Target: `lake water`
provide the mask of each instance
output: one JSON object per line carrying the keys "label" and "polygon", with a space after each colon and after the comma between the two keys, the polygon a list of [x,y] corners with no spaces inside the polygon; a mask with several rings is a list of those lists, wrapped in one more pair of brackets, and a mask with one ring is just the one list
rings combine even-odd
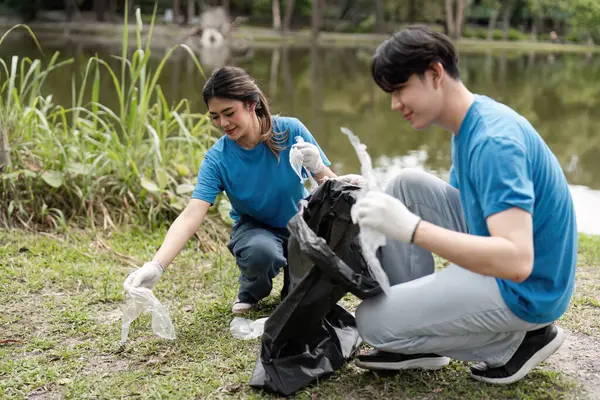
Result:
{"label": "lake water", "polygon": [[[343,125],[354,131],[367,146],[375,167],[384,180],[405,166],[422,168],[445,178],[450,165],[450,134],[434,127],[420,132],[414,131],[401,115],[390,110],[390,97],[375,86],[370,76],[369,59],[374,48],[292,48],[254,49],[228,53],[221,51],[199,54],[208,75],[212,68],[226,62],[245,68],[254,76],[271,100],[273,112],[299,118],[310,130],[326,152],[338,174],[359,172],[359,162],[346,136],[339,131]],[[588,54],[562,54],[510,52],[473,52],[461,50],[460,67],[463,80],[473,92],[487,95],[510,106],[529,119],[556,155],[571,186],[577,212],[579,229],[583,232],[600,234],[600,79],[600,56]],[[63,57],[74,57],[78,62],[53,74],[47,83],[46,92],[54,94],[56,101],[67,105],[71,103],[71,78],[83,74],[86,60],[95,54],[106,60],[120,52],[119,48],[70,44],[46,45],[43,37],[41,41],[46,55],[60,50]],[[178,51],[165,67],[160,83],[170,101],[187,98],[198,111],[205,111],[201,93],[204,79],[183,51]],[[7,60],[13,55],[39,57],[39,53],[30,41],[21,41],[0,45],[0,57]],[[102,101],[110,105],[115,99],[108,79],[102,79]],[[157,51],[156,64],[165,52]]]}

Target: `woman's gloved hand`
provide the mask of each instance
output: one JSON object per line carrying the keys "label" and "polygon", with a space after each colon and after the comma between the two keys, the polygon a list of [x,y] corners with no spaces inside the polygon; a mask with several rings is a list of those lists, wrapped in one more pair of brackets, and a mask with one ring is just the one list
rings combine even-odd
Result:
{"label": "woman's gloved hand", "polygon": [[307,168],[309,172],[310,172],[316,175],[322,173],[325,168],[325,166],[321,158],[320,152],[317,146],[311,143],[305,142],[300,142],[293,145],[293,148],[297,149],[301,151],[303,156],[303,166]]}
{"label": "woman's gloved hand", "polygon": [[123,287],[126,291],[130,288],[144,287],[150,289],[152,289],[163,274],[164,273],[164,269],[161,264],[155,261],[151,261],[146,263],[141,267],[129,274],[123,284]]}

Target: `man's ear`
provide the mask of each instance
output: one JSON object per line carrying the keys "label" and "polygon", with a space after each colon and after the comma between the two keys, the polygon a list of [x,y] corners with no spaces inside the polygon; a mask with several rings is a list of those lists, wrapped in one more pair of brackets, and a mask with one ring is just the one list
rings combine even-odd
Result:
{"label": "man's ear", "polygon": [[445,76],[445,72],[444,68],[440,62],[435,62],[430,65],[430,69],[432,77],[433,85],[435,89],[441,87],[442,82]]}

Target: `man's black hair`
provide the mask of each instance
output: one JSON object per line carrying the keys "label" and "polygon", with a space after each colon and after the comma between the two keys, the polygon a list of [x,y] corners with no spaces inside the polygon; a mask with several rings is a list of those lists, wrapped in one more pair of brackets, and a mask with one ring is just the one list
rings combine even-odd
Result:
{"label": "man's black hair", "polygon": [[441,63],[445,70],[452,78],[459,80],[458,57],[455,47],[447,36],[433,31],[425,26],[415,25],[403,29],[395,33],[378,47],[372,59],[372,75],[374,80],[380,88],[386,92],[391,93],[400,85],[406,82],[413,73],[422,78],[432,64],[437,62]]}

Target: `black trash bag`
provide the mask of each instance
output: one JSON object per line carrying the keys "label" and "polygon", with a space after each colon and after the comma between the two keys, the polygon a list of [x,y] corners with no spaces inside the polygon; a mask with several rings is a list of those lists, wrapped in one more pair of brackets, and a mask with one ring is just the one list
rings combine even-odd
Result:
{"label": "black trash bag", "polygon": [[288,265],[290,277],[290,291],[266,322],[261,344],[260,353],[249,383],[253,387],[289,395],[317,380],[325,377],[341,367],[356,352],[361,341],[356,328],[354,317],[337,303],[346,293],[350,292],[362,299],[379,294],[383,291],[370,274],[358,240],[359,227],[351,223],[350,210],[356,199],[359,187],[334,180],[329,180],[320,186],[307,200],[307,204],[302,205],[299,213],[291,219],[287,226],[290,233],[288,244]]}

